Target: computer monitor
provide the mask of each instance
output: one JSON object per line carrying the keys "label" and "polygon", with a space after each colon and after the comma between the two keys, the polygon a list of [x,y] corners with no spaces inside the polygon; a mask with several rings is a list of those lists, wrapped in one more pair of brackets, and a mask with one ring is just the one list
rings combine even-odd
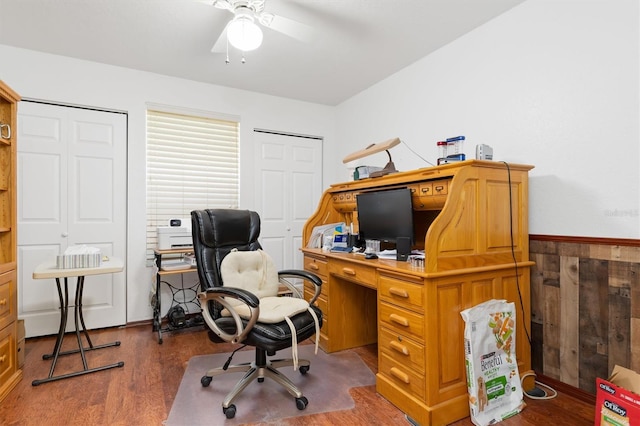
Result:
{"label": "computer monitor", "polygon": [[413,212],[411,198],[411,191],[407,188],[400,188],[380,191],[365,192],[358,194],[356,198],[358,215],[359,235],[360,239],[378,240],[395,244],[400,237],[409,238],[410,243],[413,244]]}

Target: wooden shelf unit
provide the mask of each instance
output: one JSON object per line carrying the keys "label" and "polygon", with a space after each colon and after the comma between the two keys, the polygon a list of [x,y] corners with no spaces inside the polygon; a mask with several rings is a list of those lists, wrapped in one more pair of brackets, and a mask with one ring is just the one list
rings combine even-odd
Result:
{"label": "wooden shelf unit", "polygon": [[[324,192],[316,211],[306,223],[303,232],[303,241],[309,241],[314,227],[337,222],[353,223],[357,230],[357,197],[360,192],[405,187],[412,190],[415,249],[424,249],[426,256],[424,268],[417,269],[408,262],[384,259],[366,260],[362,255],[327,252],[317,248],[303,248],[305,269],[316,273],[324,280],[318,305],[323,311],[324,324],[321,333],[321,345],[325,351],[331,352],[377,342],[379,368],[376,381],[377,391],[421,425],[448,424],[469,415],[464,354],[464,325],[460,311],[490,299],[504,299],[515,303],[517,312],[516,355],[521,375],[531,369],[530,326],[530,268],[528,236],[528,172],[532,166],[487,161],[469,160],[462,162],[333,185]],[[311,297],[311,289],[305,287],[305,297]]]}
{"label": "wooden shelf unit", "polygon": [[22,371],[18,366],[17,331],[17,253],[16,186],[16,151],[17,129],[17,104],[20,99],[19,95],[0,80],[0,400],[1,402],[22,378]]}

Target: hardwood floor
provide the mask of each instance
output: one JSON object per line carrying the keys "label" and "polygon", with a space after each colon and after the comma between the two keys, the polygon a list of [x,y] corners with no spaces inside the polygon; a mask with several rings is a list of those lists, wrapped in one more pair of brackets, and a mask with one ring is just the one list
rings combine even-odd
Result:
{"label": "hardwood floor", "polygon": [[[0,404],[0,425],[161,425],[168,415],[188,361],[192,356],[230,351],[233,346],[211,343],[202,329],[190,329],[165,335],[163,344],[158,344],[149,324],[91,331],[91,337],[95,346],[120,339],[121,346],[86,353],[89,367],[121,361],[126,364],[122,367],[35,386],[31,384],[34,379],[46,378],[49,373],[50,361],[42,360],[42,355],[51,352],[55,337],[27,339],[25,351],[24,379]],[[403,414],[375,392],[375,385],[352,389],[352,396],[356,403],[352,410],[303,416],[278,422],[277,425],[395,425],[408,424]],[[520,414],[501,423],[507,426],[529,426],[549,424],[580,425],[593,425],[594,406],[561,393],[557,398],[545,401],[526,399],[527,407]],[[59,358],[56,374],[82,369],[79,355],[70,355]],[[353,349],[373,371],[377,371],[376,345]],[[63,349],[74,349],[75,335],[66,335]],[[453,424],[457,426],[472,425],[471,419],[467,418]]]}

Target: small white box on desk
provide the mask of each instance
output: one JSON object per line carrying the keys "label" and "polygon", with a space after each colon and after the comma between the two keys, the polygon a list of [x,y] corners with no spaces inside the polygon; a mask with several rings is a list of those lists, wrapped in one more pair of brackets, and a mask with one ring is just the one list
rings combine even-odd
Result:
{"label": "small white box on desk", "polygon": [[192,240],[191,229],[187,227],[166,226],[157,227],[158,247],[159,250],[165,250],[179,248],[191,247],[193,244]]}

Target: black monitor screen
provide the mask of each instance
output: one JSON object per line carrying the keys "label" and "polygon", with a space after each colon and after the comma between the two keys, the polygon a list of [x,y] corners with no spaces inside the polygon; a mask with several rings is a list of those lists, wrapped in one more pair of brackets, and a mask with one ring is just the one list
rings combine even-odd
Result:
{"label": "black monitor screen", "polygon": [[357,204],[359,231],[359,238],[377,240],[385,242],[396,242],[399,237],[408,237],[413,244],[413,213],[411,199],[411,191],[406,188],[381,191],[359,193],[356,198]]}

